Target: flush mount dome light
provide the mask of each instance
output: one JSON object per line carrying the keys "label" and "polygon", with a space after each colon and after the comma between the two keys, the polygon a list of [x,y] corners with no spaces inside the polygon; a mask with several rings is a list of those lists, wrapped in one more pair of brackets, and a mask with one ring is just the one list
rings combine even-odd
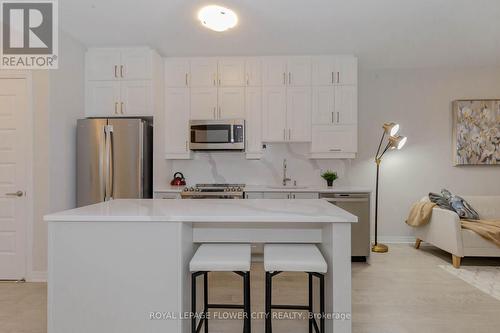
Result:
{"label": "flush mount dome light", "polygon": [[215,5],[212,5],[201,8],[198,13],[198,18],[204,26],[210,29],[218,32],[222,32],[228,29],[235,27],[238,21],[238,18],[234,11],[227,8]]}

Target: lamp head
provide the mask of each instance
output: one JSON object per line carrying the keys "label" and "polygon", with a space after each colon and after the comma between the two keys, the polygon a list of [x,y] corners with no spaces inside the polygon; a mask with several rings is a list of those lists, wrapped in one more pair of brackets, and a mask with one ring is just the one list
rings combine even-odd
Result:
{"label": "lamp head", "polygon": [[400,150],[405,145],[407,141],[407,137],[399,136],[391,136],[389,139],[389,145],[391,149],[395,149]]}
{"label": "lamp head", "polygon": [[391,123],[385,123],[383,126],[383,128],[386,134],[389,134],[391,137],[396,135],[398,133],[400,125],[393,122],[389,122]]}

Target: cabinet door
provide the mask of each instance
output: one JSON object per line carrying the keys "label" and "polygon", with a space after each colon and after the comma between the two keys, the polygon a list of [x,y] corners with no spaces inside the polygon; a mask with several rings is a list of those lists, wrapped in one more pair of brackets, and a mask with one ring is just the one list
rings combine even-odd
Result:
{"label": "cabinet door", "polygon": [[188,146],[189,134],[189,102],[190,100],[188,88],[166,88],[165,95],[165,152],[167,157],[172,158],[189,158],[189,150]]}
{"label": "cabinet door", "polygon": [[86,70],[87,80],[112,80],[119,79],[119,67],[121,64],[121,55],[119,49],[106,48],[90,49],[86,54]]}
{"label": "cabinet door", "polygon": [[285,130],[286,126],[286,87],[263,87],[262,89],[263,107],[262,112],[263,142],[281,142],[286,141],[286,136],[287,134]]}
{"label": "cabinet door", "polygon": [[217,85],[217,58],[192,58],[190,62],[191,78],[190,83],[191,87],[213,87]]}
{"label": "cabinet door", "polygon": [[233,57],[229,58],[220,58],[218,64],[218,74],[219,86],[226,87],[241,87],[245,85],[245,62],[244,58]]}
{"label": "cabinet door", "polygon": [[127,49],[122,49],[121,54],[120,74],[120,78],[127,80],[147,80],[152,78],[152,50],[145,48],[131,48]]}
{"label": "cabinet door", "polygon": [[229,88],[218,88],[218,115],[217,119],[245,119],[245,87],[239,87]]}
{"label": "cabinet door", "polygon": [[151,81],[121,81],[121,93],[120,114],[128,116],[153,116]]}
{"label": "cabinet door", "polygon": [[189,71],[190,73],[189,59],[185,58],[166,58],[165,63],[165,87],[189,87]]}
{"label": "cabinet door", "polygon": [[264,193],[260,192],[245,192],[245,199],[263,199],[264,197]]}
{"label": "cabinet door", "polygon": [[357,90],[356,86],[335,86],[335,123],[343,125],[353,124],[357,124]]}
{"label": "cabinet door", "polygon": [[289,87],[287,90],[287,109],[286,122],[288,130],[288,141],[295,142],[306,142],[311,141],[311,87]]}
{"label": "cabinet door", "polygon": [[246,154],[262,154],[262,92],[260,87],[247,87],[245,94],[245,108],[246,120],[245,124],[246,134]]}
{"label": "cabinet door", "polygon": [[245,68],[246,74],[245,78],[247,87],[248,86],[261,86],[262,84],[262,63],[261,58],[255,57],[251,57],[253,58],[248,58],[246,59]]}
{"label": "cabinet door", "polygon": [[318,193],[310,192],[292,192],[291,194],[291,198],[294,199],[317,199],[319,198],[319,194]]}
{"label": "cabinet door", "polygon": [[312,134],[311,153],[357,153],[357,129],[356,125],[317,125],[313,127]]}
{"label": "cabinet door", "polygon": [[290,199],[291,197],[289,192],[264,192],[264,199]]}
{"label": "cabinet door", "polygon": [[116,81],[88,81],[86,87],[86,92],[85,113],[86,117],[99,117],[120,116],[119,106],[120,100],[120,82]]}
{"label": "cabinet door", "polygon": [[311,57],[290,57],[287,62],[288,76],[288,86],[311,86]]}
{"label": "cabinet door", "polygon": [[280,57],[262,57],[262,86],[282,86],[286,85],[287,81],[287,75],[286,58]]}
{"label": "cabinet door", "polygon": [[358,68],[357,62],[357,58],[348,56],[339,56],[341,57],[336,57],[335,61],[335,65],[336,77],[335,84],[346,85],[357,85]]}
{"label": "cabinet door", "polygon": [[213,87],[206,88],[190,88],[191,95],[190,102],[190,120],[212,120],[217,119],[217,88]]}
{"label": "cabinet door", "polygon": [[312,124],[331,124],[335,123],[336,119],[335,112],[335,87],[331,86],[312,86]]}
{"label": "cabinet door", "polygon": [[312,85],[316,86],[320,86],[333,85],[336,79],[335,66],[335,58],[332,56],[318,56],[312,58]]}

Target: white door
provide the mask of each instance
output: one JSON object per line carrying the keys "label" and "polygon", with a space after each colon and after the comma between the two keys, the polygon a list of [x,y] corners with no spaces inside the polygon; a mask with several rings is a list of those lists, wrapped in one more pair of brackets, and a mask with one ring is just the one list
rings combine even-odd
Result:
{"label": "white door", "polygon": [[229,58],[220,58],[218,62],[218,73],[219,85],[223,87],[241,87],[245,85],[245,63],[244,58],[234,57]]}
{"label": "white door", "polygon": [[120,77],[125,80],[145,80],[152,79],[152,50],[145,48],[132,48],[128,49],[122,49],[121,56],[120,73]]}
{"label": "white door", "polygon": [[261,76],[262,67],[262,63],[261,58],[256,57],[246,58],[245,68],[246,74],[246,85],[249,86],[261,86],[262,82]]}
{"label": "white door", "polygon": [[335,123],[344,125],[353,124],[357,124],[357,90],[356,86],[335,86]]}
{"label": "white door", "polygon": [[288,129],[288,141],[295,142],[306,142],[311,141],[311,87],[289,87],[287,90],[287,110],[286,121]]}
{"label": "white door", "polygon": [[165,152],[168,158],[189,158],[188,138],[189,136],[189,88],[166,88],[165,95]]}
{"label": "white door", "polygon": [[262,93],[260,87],[247,87],[245,95],[245,107],[246,121],[245,125],[246,133],[246,154],[258,154],[262,153]]}
{"label": "white door", "polygon": [[292,57],[288,58],[287,66],[288,72],[288,85],[293,86],[307,86],[311,85],[311,57]]}
{"label": "white door", "polygon": [[165,87],[189,87],[189,74],[190,70],[189,63],[189,59],[185,58],[166,58],[165,63]]}
{"label": "white door", "polygon": [[190,83],[191,87],[213,87],[217,85],[217,58],[192,58],[190,62],[191,78]]}
{"label": "white door", "polygon": [[218,88],[218,110],[217,119],[245,119],[245,88],[241,87],[227,88]]}
{"label": "white door", "polygon": [[114,80],[120,78],[120,74],[121,56],[120,49],[106,48],[94,49],[89,50],[86,54],[86,68],[87,80]]}
{"label": "white door", "polygon": [[262,86],[282,86],[286,85],[287,81],[287,73],[286,58],[280,57],[262,57]]}
{"label": "white door", "polygon": [[281,142],[286,141],[286,88],[284,87],[263,87],[262,90],[263,105],[262,114],[262,125],[263,129],[262,138],[263,142]]}
{"label": "white door", "polygon": [[116,81],[88,81],[86,87],[86,92],[85,113],[86,117],[100,117],[119,116],[121,115],[120,108],[120,82]]}
{"label": "white door", "polygon": [[357,68],[357,58],[348,56],[340,56],[335,58],[335,63],[336,77],[335,84],[346,85],[357,85],[357,77],[358,73]]}
{"label": "white door", "polygon": [[217,119],[217,88],[210,87],[206,88],[192,87],[190,90],[191,94],[190,99],[190,120],[212,120]]}
{"label": "white door", "polygon": [[27,155],[29,142],[31,138],[29,127],[27,84],[26,79],[0,79],[0,279],[21,279],[25,277],[26,271],[26,232],[28,205],[28,201],[25,195],[28,184],[29,175]]}
{"label": "white door", "polygon": [[120,114],[127,116],[153,116],[152,97],[152,92],[151,81],[121,81],[121,91]]}
{"label": "white door", "polygon": [[335,87],[331,86],[313,86],[312,89],[312,124],[331,124],[335,123],[336,119],[335,114],[335,98],[334,100],[335,92]]}
{"label": "white door", "polygon": [[335,59],[331,56],[318,56],[312,58],[312,84],[316,86],[334,85],[336,79],[335,66]]}

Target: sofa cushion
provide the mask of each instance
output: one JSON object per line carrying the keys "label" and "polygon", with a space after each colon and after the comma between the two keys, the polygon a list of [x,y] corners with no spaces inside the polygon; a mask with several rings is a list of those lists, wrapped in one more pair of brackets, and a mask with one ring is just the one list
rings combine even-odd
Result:
{"label": "sofa cushion", "polygon": [[500,196],[463,196],[477,211],[479,215],[480,219],[493,220],[500,219]]}

